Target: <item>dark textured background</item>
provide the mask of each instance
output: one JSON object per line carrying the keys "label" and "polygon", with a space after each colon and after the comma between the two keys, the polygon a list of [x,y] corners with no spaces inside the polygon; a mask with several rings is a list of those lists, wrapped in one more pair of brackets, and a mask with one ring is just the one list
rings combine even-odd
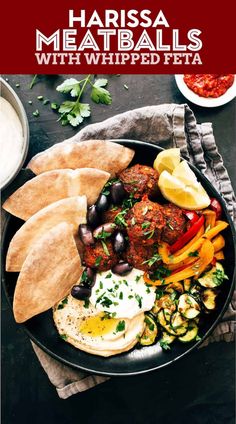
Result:
{"label": "dark textured background", "polygon": [[[90,424],[140,424],[147,423],[169,424],[174,422],[178,424],[231,424],[235,423],[234,402],[235,372],[234,368],[235,356],[233,343],[215,343],[199,350],[168,367],[144,376],[114,379],[84,393],[73,396],[67,400],[60,400],[34,355],[28,339],[20,327],[15,324],[9,307],[3,294],[2,299],[2,424],[77,423]],[[7,75],[8,81],[16,91],[25,107],[30,126],[30,146],[28,159],[38,152],[74,134],[78,129],[63,127],[57,122],[57,114],[51,110],[50,105],[44,105],[36,98],[39,94],[53,101],[62,102],[63,96],[54,89],[66,76],[39,76],[37,84],[30,91],[29,86],[32,76],[22,75]],[[110,106],[91,104],[92,116],[83,125],[100,121],[121,112],[148,105],[173,102],[182,103],[187,102],[177,89],[173,75],[108,75],[109,89],[112,94],[113,102]],[[189,103],[199,122],[212,122],[217,143],[234,186],[236,188],[236,145],[235,100],[222,107],[210,109],[198,107]],[[37,108],[41,115],[37,118],[31,114]],[[82,100],[90,101],[86,94]],[[29,105],[28,100],[32,100],[33,104]],[[124,88],[124,84],[128,86],[128,90]]]}

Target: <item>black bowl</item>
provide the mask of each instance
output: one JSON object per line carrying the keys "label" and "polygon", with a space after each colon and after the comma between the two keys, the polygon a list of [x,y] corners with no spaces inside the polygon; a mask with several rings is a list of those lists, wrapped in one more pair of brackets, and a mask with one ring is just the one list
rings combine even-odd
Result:
{"label": "black bowl", "polygon": [[[160,347],[158,343],[152,346],[140,348],[136,347],[129,352],[108,358],[91,355],[77,349],[61,340],[54,325],[51,310],[43,313],[27,321],[23,326],[28,335],[36,344],[53,357],[62,362],[75,368],[84,370],[103,375],[125,376],[139,374],[149,372],[165,366],[189,353],[194,349],[201,344],[204,339],[210,335],[222,317],[228,306],[233,292],[234,287],[233,283],[235,266],[235,232],[234,227],[223,201],[218,193],[211,184],[195,167],[191,166],[198,179],[211,197],[215,197],[221,203],[223,210],[223,219],[229,222],[229,226],[224,232],[224,236],[226,240],[224,266],[229,279],[224,284],[219,300],[218,310],[206,317],[200,333],[201,341],[197,341],[187,344],[173,343],[170,351],[163,351]],[[111,140],[135,150],[135,154],[132,164],[138,163],[152,165],[156,156],[162,149],[155,145],[139,141],[127,140]],[[4,229],[2,248],[3,259],[2,263],[4,268],[6,254],[9,243],[16,230],[22,225],[22,221],[13,217],[9,217]],[[17,277],[17,273],[6,273],[4,269],[2,271],[2,279],[6,294],[11,306]]]}

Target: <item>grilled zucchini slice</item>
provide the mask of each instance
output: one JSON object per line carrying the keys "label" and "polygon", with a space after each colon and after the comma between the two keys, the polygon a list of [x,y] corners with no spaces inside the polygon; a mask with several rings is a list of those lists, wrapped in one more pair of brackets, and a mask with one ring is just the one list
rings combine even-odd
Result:
{"label": "grilled zucchini slice", "polygon": [[199,303],[195,300],[193,296],[187,293],[180,295],[178,306],[178,310],[184,317],[188,319],[192,319],[196,317],[200,312],[201,309]]}
{"label": "grilled zucchini slice", "polygon": [[145,328],[143,333],[139,341],[142,346],[148,346],[153,344],[154,343],[157,336],[158,331],[157,326],[154,320],[150,315],[146,314],[145,317]]}
{"label": "grilled zucchini slice", "polygon": [[167,325],[167,320],[166,322],[165,316],[163,310],[161,310],[158,312],[157,319],[158,321],[161,326],[164,327]]}
{"label": "grilled zucchini slice", "polygon": [[178,337],[179,340],[183,343],[185,343],[193,341],[197,337],[198,331],[198,327],[194,321],[190,321],[189,324],[187,331],[183,336]]}
{"label": "grilled zucchini slice", "polygon": [[166,324],[164,327],[165,330],[170,334],[174,336],[179,336],[185,334],[187,331],[188,326],[188,322],[178,311],[171,315],[171,317],[170,324]]}
{"label": "grilled zucchini slice", "polygon": [[209,288],[214,288],[220,286],[223,282],[224,279],[228,279],[227,275],[224,273],[224,269],[221,263],[217,262],[216,261],[216,265],[209,270],[211,271],[206,272],[202,277],[198,279],[199,284],[204,287]]}
{"label": "grilled zucchini slice", "polygon": [[215,290],[211,289],[206,289],[202,292],[201,299],[202,301],[207,310],[214,310],[216,307],[216,302],[215,300],[217,296],[217,292]]}

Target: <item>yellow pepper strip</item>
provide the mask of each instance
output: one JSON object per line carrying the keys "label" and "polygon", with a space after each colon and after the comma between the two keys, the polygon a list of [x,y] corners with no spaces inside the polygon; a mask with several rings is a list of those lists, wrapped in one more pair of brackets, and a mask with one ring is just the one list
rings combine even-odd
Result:
{"label": "yellow pepper strip", "polygon": [[218,260],[224,260],[225,258],[224,254],[222,250],[219,251],[214,254],[214,257]]}
{"label": "yellow pepper strip", "polygon": [[205,233],[203,237],[208,239],[209,240],[210,240],[215,237],[218,233],[224,230],[229,224],[227,222],[223,221],[216,221],[216,225],[206,233]]}
{"label": "yellow pepper strip", "polygon": [[168,250],[169,245],[167,243],[163,242],[162,243],[158,248],[158,252],[162,259],[163,263],[168,264],[178,264],[187,258],[188,258],[190,253],[193,252],[198,251],[199,249],[202,245],[204,241],[204,237],[200,237],[199,239],[195,241],[192,245],[181,254],[177,256],[175,255],[177,254],[171,255],[169,253],[169,248]]}
{"label": "yellow pepper strip", "polygon": [[214,248],[212,243],[208,240],[203,240],[203,243],[199,252],[199,259],[194,263],[188,266],[184,269],[178,272],[176,272],[169,276],[164,279],[164,283],[160,280],[152,281],[148,276],[146,272],[144,275],[144,281],[149,284],[155,286],[166,285],[172,283],[178,282],[191,277],[198,278],[204,272],[206,268],[212,261],[214,257]]}
{"label": "yellow pepper strip", "polygon": [[176,252],[175,251],[175,256],[179,256],[180,255],[192,245],[197,240],[204,234],[204,225],[202,225],[202,226],[199,230],[197,234],[182,248]]}
{"label": "yellow pepper strip", "polygon": [[199,252],[199,258],[200,256],[199,263],[199,267],[195,268],[195,263],[193,266],[196,270],[194,278],[195,279],[199,278],[200,275],[204,272],[206,268],[212,261],[214,257],[214,247],[211,241],[209,240],[205,240]]}
{"label": "yellow pepper strip", "polygon": [[205,227],[206,229],[209,225],[211,229],[212,228],[215,226],[216,220],[216,213],[213,211],[209,209],[204,209],[206,210],[203,210],[202,214],[205,215]]}
{"label": "yellow pepper strip", "polygon": [[167,263],[166,268],[172,271],[176,270],[177,269],[186,265],[192,264],[194,261],[195,263],[198,258],[198,254],[196,257],[189,257],[189,256],[184,260],[178,263],[174,264],[170,263],[172,264],[168,264]]}
{"label": "yellow pepper strip", "polygon": [[218,235],[212,239],[212,245],[213,243],[215,253],[221,250],[225,245],[225,241],[224,237],[220,234]]}

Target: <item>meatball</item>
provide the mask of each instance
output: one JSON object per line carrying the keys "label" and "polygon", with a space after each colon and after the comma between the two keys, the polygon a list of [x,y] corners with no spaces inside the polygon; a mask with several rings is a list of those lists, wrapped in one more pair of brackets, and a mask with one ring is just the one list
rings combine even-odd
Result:
{"label": "meatball", "polygon": [[169,204],[164,205],[163,204],[162,209],[166,222],[166,226],[163,228],[162,232],[161,239],[171,245],[175,243],[179,237],[181,237],[186,231],[187,227],[186,229],[187,222],[185,217],[181,209],[173,204],[169,203]]}
{"label": "meatball", "polygon": [[[118,258],[116,254],[115,254],[113,250],[111,241],[105,241],[106,246],[105,246],[100,242],[102,241],[97,241],[94,245],[86,246],[85,245],[83,259],[86,265],[87,266],[93,268],[97,268],[98,271],[106,271],[110,269],[118,262]],[[106,253],[109,252],[109,255]]]}
{"label": "meatball", "polygon": [[111,206],[108,210],[104,212],[102,218],[104,223],[107,222],[115,222],[115,219],[118,213],[119,214],[122,210],[122,208],[120,207],[115,206]]}
{"label": "meatball", "polygon": [[148,200],[146,195],[142,200],[134,205],[132,209],[128,212],[126,221],[127,223],[127,232],[130,240],[139,244],[147,245],[151,245],[159,241],[161,236],[162,230],[165,225],[165,220],[162,211],[162,207],[158,204]]}
{"label": "meatball", "polygon": [[156,196],[158,192],[158,188],[157,181],[158,183],[159,174],[156,170],[150,167],[145,165],[141,165],[137,164],[130,168],[123,170],[119,175],[120,180],[123,182],[125,190],[130,194],[132,193],[136,199],[140,199],[145,194],[151,198]]}
{"label": "meatball", "polygon": [[[145,246],[141,244],[130,242],[129,246],[126,252],[126,259],[129,264],[136,268],[144,271],[148,271],[153,270],[157,267],[160,262],[159,260],[158,262],[158,257],[156,255],[156,261],[154,255],[157,254],[157,250],[155,245],[149,246]],[[150,260],[153,259],[153,261]]]}

